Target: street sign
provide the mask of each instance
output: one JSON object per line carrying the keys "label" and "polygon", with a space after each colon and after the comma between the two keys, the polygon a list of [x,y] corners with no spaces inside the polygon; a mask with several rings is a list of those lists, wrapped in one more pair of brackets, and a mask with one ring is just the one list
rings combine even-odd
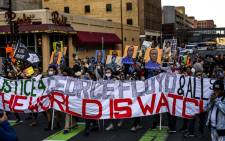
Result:
{"label": "street sign", "polygon": [[5,15],[6,21],[8,21],[9,23],[10,19],[12,20],[15,19],[16,15],[16,13],[14,12],[7,11],[6,13],[5,11]]}

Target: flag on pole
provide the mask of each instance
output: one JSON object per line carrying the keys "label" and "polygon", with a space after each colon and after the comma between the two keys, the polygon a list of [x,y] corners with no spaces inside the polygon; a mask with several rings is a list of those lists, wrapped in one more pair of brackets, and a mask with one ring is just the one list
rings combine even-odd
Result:
{"label": "flag on pole", "polygon": [[23,44],[19,42],[16,47],[16,49],[14,55],[15,58],[21,60],[25,61],[33,65],[37,65],[40,61],[40,59],[38,55],[34,52],[27,49],[27,47]]}

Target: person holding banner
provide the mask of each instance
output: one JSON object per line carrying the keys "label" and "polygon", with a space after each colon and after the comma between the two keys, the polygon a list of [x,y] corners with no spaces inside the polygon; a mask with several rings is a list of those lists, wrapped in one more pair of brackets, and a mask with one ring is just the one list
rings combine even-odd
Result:
{"label": "person holding banner", "polygon": [[[112,70],[110,68],[106,68],[105,73],[104,81],[105,80],[112,80],[113,78],[112,74]],[[115,123],[115,120],[111,119],[113,120],[109,120],[109,126],[105,128],[107,129],[104,130],[108,131],[113,130],[115,125],[114,121]]]}
{"label": "person holding banner", "polygon": [[[67,134],[71,131],[70,130],[78,126],[77,123],[78,122],[78,118],[69,114],[66,114],[65,117],[65,122],[64,129],[63,133],[66,134]],[[60,75],[67,77],[65,76],[69,76],[72,77],[71,69],[69,68],[65,68],[62,70],[62,74]],[[73,77],[79,78],[81,77],[79,76],[75,76]]]}
{"label": "person holding banner", "polygon": [[[46,115],[48,126],[44,129],[47,131],[51,130],[52,125],[53,127],[52,122],[52,118],[54,118],[52,112],[52,110],[48,110],[47,112],[46,110]],[[50,65],[52,66],[49,66],[48,71],[48,76],[53,76],[58,74],[58,70],[57,70],[56,66],[52,65],[54,66]],[[55,111],[56,120],[56,124],[57,128],[61,128],[60,121],[60,113],[59,111]]]}
{"label": "person holding banner", "polygon": [[[98,125],[97,120],[89,119],[85,119],[85,127],[84,136],[87,136],[85,137],[89,136],[91,130],[94,131],[95,131],[99,130],[99,126]],[[93,73],[90,71],[86,71],[88,72],[85,72],[83,76],[81,78],[85,80],[95,80]]]}
{"label": "person holding banner", "polygon": [[[113,74],[113,70],[112,72],[111,68],[106,68],[105,73],[104,81],[105,80],[114,80],[117,78],[114,78]],[[107,128],[104,130],[109,131],[110,131],[114,129],[116,125],[116,121],[115,119],[111,119],[113,120],[109,120],[109,124]],[[118,124],[117,125],[119,127],[123,126],[122,125],[122,120],[119,120]]]}
{"label": "person holding banner", "polygon": [[[35,68],[33,73],[35,74],[32,75],[32,79],[34,79],[36,81],[40,81],[41,77],[42,79],[41,69],[39,68]],[[32,113],[32,122],[28,125],[32,126],[36,126],[37,124],[38,113]],[[31,74],[25,74],[29,76]]]}
{"label": "person holding banner", "polygon": [[206,108],[209,111],[207,123],[206,125],[210,128],[211,133],[211,137],[212,141],[225,141],[225,96],[224,81],[218,80],[216,80],[213,85],[213,89],[214,93],[211,97],[210,101]]}

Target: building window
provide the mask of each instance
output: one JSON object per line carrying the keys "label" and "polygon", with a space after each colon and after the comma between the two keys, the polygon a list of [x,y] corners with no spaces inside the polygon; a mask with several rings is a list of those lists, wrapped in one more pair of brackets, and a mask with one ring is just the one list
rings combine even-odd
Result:
{"label": "building window", "polygon": [[69,7],[64,7],[64,13],[70,13]]}
{"label": "building window", "polygon": [[109,19],[106,21],[113,22],[111,21],[113,20]]}
{"label": "building window", "polygon": [[133,25],[133,20],[131,19],[127,19],[127,24],[129,25]]}
{"label": "building window", "polygon": [[129,2],[127,4],[126,2],[126,7],[127,11],[132,11],[132,4],[133,3]]}
{"label": "building window", "polygon": [[90,5],[85,5],[85,13],[90,13]]}
{"label": "building window", "polygon": [[112,4],[106,4],[106,12],[111,12],[112,10]]}

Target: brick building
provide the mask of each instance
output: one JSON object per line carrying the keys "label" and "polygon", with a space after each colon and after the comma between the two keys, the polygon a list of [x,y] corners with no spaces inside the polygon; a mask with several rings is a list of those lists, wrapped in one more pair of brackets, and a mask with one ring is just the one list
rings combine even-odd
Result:
{"label": "brick building", "polygon": [[199,20],[201,21],[197,21],[197,28],[215,28],[216,26],[213,20]]}

